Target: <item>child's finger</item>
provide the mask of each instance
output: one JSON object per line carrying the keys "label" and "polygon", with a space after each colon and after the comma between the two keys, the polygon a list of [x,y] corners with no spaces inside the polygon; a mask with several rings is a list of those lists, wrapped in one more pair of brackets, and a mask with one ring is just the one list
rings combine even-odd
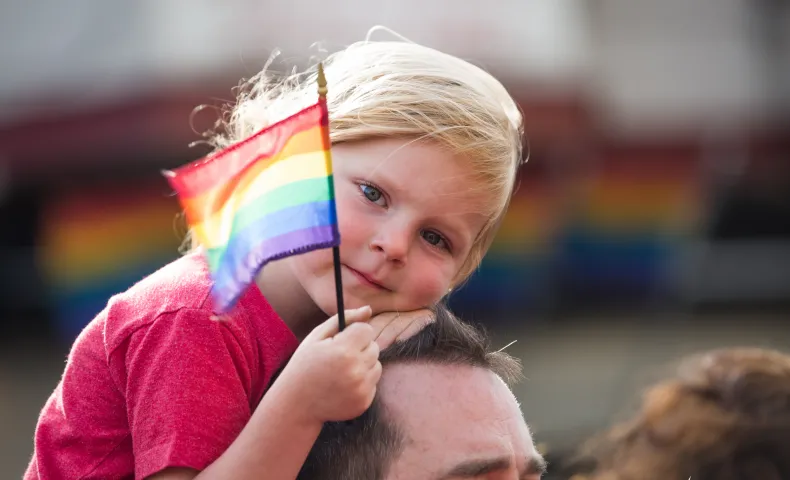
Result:
{"label": "child's finger", "polygon": [[372,368],[379,360],[380,349],[378,345],[375,341],[371,341],[367,347],[361,352],[360,356],[360,360],[362,364],[366,368]]}
{"label": "child's finger", "polygon": [[[338,334],[339,330],[338,320],[338,316],[335,315],[316,327],[308,336],[305,340],[315,341],[333,337]],[[345,319],[347,324],[352,324],[358,322],[366,322],[371,318],[372,311],[369,305],[355,309],[345,311]]]}
{"label": "child's finger", "polygon": [[400,334],[396,336],[396,337],[392,343],[408,339],[418,333],[427,326],[432,323],[435,319],[432,313],[431,313],[418,319],[412,322],[403,329]]}
{"label": "child's finger", "polygon": [[380,313],[372,317],[368,323],[373,326],[377,333],[378,334],[384,330],[388,325],[400,315],[398,312],[390,311]]}
{"label": "child's finger", "polygon": [[366,323],[358,322],[350,325],[342,332],[338,333],[332,340],[337,341],[342,348],[352,352],[363,352],[375,338],[373,328]]}
{"label": "child's finger", "polygon": [[382,350],[386,348],[397,340],[406,339],[418,332],[433,320],[432,313],[428,310],[423,309],[409,312],[398,313],[393,320],[386,324],[376,338],[377,343]]}
{"label": "child's finger", "polygon": [[[371,318],[372,314],[372,310],[370,306],[365,306],[352,310],[346,310],[345,323],[347,325],[359,322],[363,322],[368,323]],[[335,323],[337,327],[337,316],[335,316],[336,321]],[[353,314],[349,315],[351,312],[355,312]]]}
{"label": "child's finger", "polygon": [[[366,381],[371,385],[377,385],[381,377],[382,373],[382,367],[381,362],[377,361],[367,374]],[[375,396],[375,386],[373,392],[373,396]]]}

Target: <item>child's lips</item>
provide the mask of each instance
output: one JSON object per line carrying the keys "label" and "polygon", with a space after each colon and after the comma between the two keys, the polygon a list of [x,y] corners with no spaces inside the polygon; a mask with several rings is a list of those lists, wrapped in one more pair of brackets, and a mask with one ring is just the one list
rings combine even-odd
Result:
{"label": "child's lips", "polygon": [[369,275],[359,271],[347,265],[344,265],[354,276],[361,283],[368,286],[379,290],[386,291],[392,291],[386,287],[381,283]]}

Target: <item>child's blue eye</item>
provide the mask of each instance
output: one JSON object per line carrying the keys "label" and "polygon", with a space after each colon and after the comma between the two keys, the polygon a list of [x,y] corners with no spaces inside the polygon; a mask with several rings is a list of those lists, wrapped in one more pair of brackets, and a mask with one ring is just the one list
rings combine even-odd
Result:
{"label": "child's blue eye", "polygon": [[445,250],[449,250],[449,246],[447,241],[438,233],[428,230],[422,230],[421,234],[425,241],[431,245]]}
{"label": "child's blue eye", "polygon": [[386,206],[386,202],[384,198],[383,193],[377,188],[367,184],[360,184],[359,187],[364,196],[371,202],[382,206]]}

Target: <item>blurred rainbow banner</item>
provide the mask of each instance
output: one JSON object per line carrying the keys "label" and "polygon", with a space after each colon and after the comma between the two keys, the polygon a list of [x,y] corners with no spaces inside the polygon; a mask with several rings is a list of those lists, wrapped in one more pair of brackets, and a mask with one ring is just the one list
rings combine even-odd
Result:
{"label": "blurred rainbow banner", "polygon": [[679,165],[668,159],[662,168],[635,157],[626,167],[616,164],[605,165],[579,186],[577,192],[579,200],[571,211],[562,236],[558,242],[559,254],[562,261],[558,269],[564,288],[570,296],[583,297],[587,300],[623,299],[630,298],[637,300],[669,293],[677,279],[677,262],[689,239],[699,226],[700,204],[699,186],[691,162]]}
{"label": "blurred rainbow banner", "polygon": [[158,178],[64,191],[53,192],[42,211],[37,257],[41,274],[47,284],[55,321],[60,332],[69,342],[104,307],[111,296],[121,292],[168,262],[178,257],[178,248],[183,232],[178,232],[176,228],[179,204],[169,193],[166,183]]}
{"label": "blurred rainbow banner", "polygon": [[569,179],[525,172],[498,235],[479,269],[450,302],[458,309],[494,308],[527,310],[551,307],[548,303],[559,301],[565,306],[574,302],[640,300],[672,287],[674,272],[687,241],[699,228],[702,205],[699,182],[693,160],[628,158],[624,161],[601,162],[585,177]]}
{"label": "blurred rainbow banner", "polygon": [[482,310],[488,314],[498,308],[524,308],[536,305],[551,286],[545,280],[550,276],[555,254],[554,241],[558,234],[562,219],[556,190],[545,179],[536,176],[522,175],[519,188],[513,198],[496,238],[480,266],[465,285],[449,299],[452,307],[462,311]]}

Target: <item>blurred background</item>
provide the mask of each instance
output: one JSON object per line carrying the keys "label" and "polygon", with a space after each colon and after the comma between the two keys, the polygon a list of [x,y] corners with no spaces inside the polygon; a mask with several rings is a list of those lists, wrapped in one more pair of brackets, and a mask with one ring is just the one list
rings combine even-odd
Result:
{"label": "blurred background", "polygon": [[523,360],[527,379],[516,389],[527,418],[550,459],[560,459],[580,441],[625,412],[643,385],[662,376],[681,355],[724,345],[767,346],[790,352],[790,135],[790,2],[779,0],[674,0],[633,2],[625,0],[449,0],[381,2],[362,1],[208,0],[34,0],[0,5],[0,426],[0,477],[19,479],[28,461],[37,414],[59,379],[71,341],[110,297],[177,256],[183,229],[177,203],[159,172],[205,155],[205,147],[189,147],[217,118],[215,109],[193,110],[200,105],[219,106],[233,98],[231,88],[258,71],[274,48],[298,64],[362,38],[371,26],[382,23],[412,40],[464,57],[488,69],[505,83],[524,110],[531,155],[502,231],[478,274],[451,299],[457,311],[493,330],[498,344]]}

